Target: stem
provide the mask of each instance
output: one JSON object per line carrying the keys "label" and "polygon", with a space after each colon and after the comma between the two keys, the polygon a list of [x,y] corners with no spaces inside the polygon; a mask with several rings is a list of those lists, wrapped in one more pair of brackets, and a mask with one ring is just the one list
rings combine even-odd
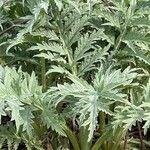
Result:
{"label": "stem", "polygon": [[46,89],[46,75],[45,77],[46,71],[45,60],[46,59],[42,57],[41,60],[41,77],[43,89],[43,93]]}
{"label": "stem", "polygon": [[145,146],[143,140],[142,134],[141,127],[138,121],[137,124],[139,133],[141,146],[141,150],[144,150],[145,148]]}
{"label": "stem", "polygon": [[68,62],[71,67],[71,70],[73,75],[77,75],[77,68],[75,64],[74,65],[74,61],[71,53],[70,50],[69,52],[70,46],[68,46],[63,35],[63,33],[61,29],[61,26],[60,28],[58,24],[58,26],[60,35],[60,37],[62,41],[63,46],[66,54],[68,58]]}
{"label": "stem", "polygon": [[34,131],[38,137],[40,139],[44,134],[44,132],[48,129],[46,127],[42,125],[41,120],[40,122],[39,118],[36,117],[32,120],[34,121],[32,125],[34,130]]}
{"label": "stem", "polygon": [[[103,135],[105,126],[105,117],[106,117],[104,112],[100,112],[99,115],[99,127],[100,135]],[[103,142],[102,145],[102,149],[105,149],[106,146],[106,142]]]}
{"label": "stem", "polygon": [[90,148],[92,143],[90,142],[92,141],[88,142],[88,137],[89,133],[87,125],[86,127],[81,127],[80,130],[79,137],[81,150],[92,150]]}
{"label": "stem", "polygon": [[115,55],[119,48],[121,44],[123,38],[126,33],[127,29],[127,24],[128,26],[129,19],[127,19],[125,23],[123,31],[120,35],[116,41],[115,48],[114,46],[114,51],[112,53],[111,57]]}
{"label": "stem", "polygon": [[124,36],[126,32],[127,24],[125,24],[125,27],[121,35],[120,36],[119,41],[117,41],[117,44],[115,48],[115,53],[119,48],[121,43]]}
{"label": "stem", "polygon": [[100,150],[98,149],[102,146],[103,142],[107,141],[106,140],[106,137],[109,136],[105,133],[100,137],[99,138],[93,146],[91,150]]}
{"label": "stem", "polygon": [[103,133],[103,130],[105,126],[105,113],[104,112],[100,112],[99,115],[99,129],[100,133]]}
{"label": "stem", "polygon": [[38,109],[38,111],[43,111],[43,108],[40,106],[34,103],[35,102],[30,103],[23,101],[21,101],[22,103],[26,105],[31,106],[31,105]]}
{"label": "stem", "polygon": [[73,74],[76,75],[77,75],[77,68],[75,64],[73,64],[72,71]]}
{"label": "stem", "polygon": [[28,20],[20,20],[16,21],[13,23],[14,24],[9,27],[5,29],[1,32],[0,31],[0,36],[8,32],[14,28],[17,27],[18,24],[26,23]]}
{"label": "stem", "polygon": [[108,148],[108,150],[112,149],[113,150],[118,150],[119,144],[121,143],[123,134],[123,129],[120,127],[119,126],[116,130],[116,132],[114,134],[112,141],[109,145]]}
{"label": "stem", "polygon": [[75,64],[74,63],[73,57],[72,56],[69,51],[69,49],[66,45],[65,41],[64,40],[62,36],[63,46],[64,47],[66,48],[64,48],[65,50],[68,58],[68,62],[71,67],[71,70],[73,75],[77,75],[77,68]]}
{"label": "stem", "polygon": [[124,150],[127,150],[127,146],[128,136],[128,130],[125,136],[124,145]]}
{"label": "stem", "polygon": [[122,138],[122,131],[118,131],[117,135],[116,136],[114,142],[115,140],[115,144],[114,144],[112,149],[114,150],[118,150],[118,146],[120,145]]}
{"label": "stem", "polygon": [[76,136],[67,126],[63,126],[63,128],[72,145],[74,150],[81,150],[79,146],[78,141]]}

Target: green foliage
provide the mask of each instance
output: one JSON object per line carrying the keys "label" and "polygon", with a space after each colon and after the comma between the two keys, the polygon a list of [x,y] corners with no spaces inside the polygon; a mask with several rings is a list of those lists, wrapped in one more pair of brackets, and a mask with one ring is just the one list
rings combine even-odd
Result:
{"label": "green foliage", "polygon": [[[1,112],[0,116],[4,116],[8,115],[11,119],[12,122],[15,121],[16,129],[16,134],[25,133],[32,139],[32,137],[35,131],[35,120],[38,119],[43,126],[47,125],[48,129],[50,127],[54,130],[58,132],[63,135],[65,135],[61,126],[61,123],[63,123],[63,121],[56,112],[55,108],[51,105],[49,103],[49,106],[47,100],[49,97],[45,94],[47,93],[42,93],[42,87],[38,85],[38,83],[34,72],[30,75],[21,71],[21,67],[17,72],[14,68],[5,67],[5,68],[1,67],[1,72],[0,93],[0,99],[2,104],[0,108]],[[38,113],[38,117],[37,119],[37,115]]]}
{"label": "green foliage", "polygon": [[[70,106],[72,109],[73,116],[79,116],[80,125],[83,126],[89,126],[89,132],[90,130],[89,137],[89,142],[93,136],[93,133],[96,128],[98,113],[101,111],[106,113],[110,115],[114,114],[109,110],[109,105],[113,103],[118,101],[119,102],[126,103],[126,100],[123,98],[127,95],[125,95],[119,91],[119,87],[122,88],[121,86],[127,86],[131,85],[132,80],[137,76],[137,73],[134,73],[135,69],[131,69],[127,68],[122,72],[119,70],[115,70],[117,71],[110,72],[110,68],[105,72],[107,73],[103,73],[103,67],[101,67],[98,72],[97,74],[96,72],[95,78],[93,81],[93,86],[92,86],[85,81],[74,76],[70,75],[69,74],[69,79],[74,83],[72,84],[64,83],[64,85],[58,85],[58,89],[55,88],[55,89],[57,93],[54,93],[54,99],[55,97],[54,102],[58,103],[57,99],[61,100],[65,100],[63,99],[68,96],[73,96],[74,98],[69,97],[69,100],[65,99],[69,102],[71,102]],[[59,98],[59,95],[63,97]],[[72,100],[74,100],[72,106]]]}
{"label": "green foliage", "polygon": [[[150,89],[149,69],[150,61],[150,2],[147,0],[121,0],[99,0],[101,1],[93,0],[31,0],[1,0],[0,3],[0,100],[0,140],[1,148],[15,149],[22,144],[27,149],[68,149],[83,150],[114,149],[118,150],[122,149],[122,143],[130,145],[130,141],[126,142],[126,135],[139,122],[143,123],[144,134],[147,134],[150,126],[150,101],[149,103]],[[10,120],[5,122],[6,119]]]}
{"label": "green foliage", "polygon": [[[16,130],[13,125],[14,124],[9,124],[9,126],[5,127],[6,126],[1,126],[0,129],[1,134],[0,137],[0,147],[1,149],[9,147],[7,148],[10,150],[12,149],[17,150],[19,148],[19,144],[22,142],[24,142],[26,149],[29,150],[33,149],[34,147],[39,150],[43,150],[43,149],[39,142],[38,141],[36,136],[35,135],[31,135],[34,137],[32,139],[27,136],[26,133],[22,133],[21,135],[15,133],[15,129]],[[39,144],[40,145],[36,145],[37,141]]]}

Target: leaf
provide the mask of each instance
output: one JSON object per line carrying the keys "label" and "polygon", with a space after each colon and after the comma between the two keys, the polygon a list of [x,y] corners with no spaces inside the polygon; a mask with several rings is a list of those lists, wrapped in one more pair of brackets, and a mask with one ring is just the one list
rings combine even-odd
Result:
{"label": "leaf", "polygon": [[142,121],[144,114],[143,108],[142,110],[140,107],[137,107],[132,104],[132,106],[117,106],[115,110],[114,120],[112,124],[113,124],[113,128],[116,129],[119,125],[119,127],[123,126],[124,130],[127,131],[128,129],[131,130],[131,128],[134,124],[134,126],[136,125],[136,121]]}
{"label": "leaf", "polygon": [[108,55],[108,51],[110,47],[110,44],[108,44],[108,45],[103,48],[103,49],[100,47],[95,47],[95,51],[91,53],[87,53],[89,54],[89,56],[87,55],[84,60],[80,66],[78,73],[79,78],[81,76],[82,76],[87,72],[98,68],[96,66],[95,68],[95,63],[102,62],[104,59],[105,61],[105,56]]}
{"label": "leaf", "polygon": [[147,132],[147,131],[150,126],[150,120],[149,122],[150,117],[149,113],[150,115],[149,107],[150,109],[150,79],[149,79],[146,86],[144,86],[143,96],[144,100],[142,104],[141,105],[142,109],[143,107],[145,111],[144,110],[144,115],[143,119],[145,122],[144,126],[143,127],[145,136]]}
{"label": "leaf", "polygon": [[103,27],[101,18],[97,17],[99,18],[95,17],[97,18],[93,18],[89,19],[89,21],[93,27],[99,30],[103,30],[103,32],[104,33],[100,34],[101,39],[104,40],[105,40],[109,43],[113,45],[114,45],[115,41],[115,37],[113,31],[112,30],[108,31],[110,30],[105,30],[108,28]]}
{"label": "leaf", "polygon": [[147,64],[150,65],[150,58],[146,56],[145,55],[142,51],[141,49],[137,48],[135,48],[133,44],[130,42],[126,42],[126,44],[130,47],[126,49],[125,47],[125,51],[127,51],[128,55],[136,57],[143,61]]}
{"label": "leaf", "polygon": [[53,30],[51,30],[40,28],[41,29],[37,29],[37,30],[32,32],[31,35],[36,36],[45,37],[49,39],[50,40],[55,40],[53,41],[58,40],[59,40],[58,36],[56,34]]}
{"label": "leaf", "polygon": [[[64,36],[63,38],[65,39],[66,47],[69,47],[70,48],[72,44],[74,44],[79,39],[81,35],[80,36],[80,32],[83,28],[83,27],[87,25],[88,17],[84,15],[83,16],[79,16],[79,17],[75,15],[75,20],[73,17],[73,22],[71,22],[71,23],[68,28],[68,20],[67,23],[67,29],[69,30],[70,27],[70,32],[65,33],[65,31],[62,32],[66,35],[62,35]],[[69,16],[72,17],[72,15]]]}
{"label": "leaf", "polygon": [[54,0],[56,5],[57,5],[57,6],[60,12],[62,10],[63,6],[62,0]]}
{"label": "leaf", "polygon": [[102,97],[107,98],[111,100],[119,101],[125,103],[129,103],[124,99],[125,95],[119,92],[116,88],[122,86],[130,85],[132,83],[133,79],[137,77],[137,73],[135,71],[138,69],[130,69],[130,67],[126,68],[122,73],[120,69],[112,71],[111,72],[111,67],[107,69],[105,73],[104,74],[103,70],[104,72],[103,67],[101,67],[98,72],[95,76],[95,78],[93,82],[94,84],[94,86]]}
{"label": "leaf", "polygon": [[143,125],[144,133],[145,134],[146,134],[149,127],[150,127],[150,123],[149,118],[150,120],[150,114],[149,116],[150,112],[149,110],[150,106],[150,103],[148,102],[144,102],[139,106],[144,109],[144,114],[142,118],[145,122],[144,127]]}
{"label": "leaf", "polygon": [[150,37],[146,37],[145,34],[143,34],[137,31],[131,31],[129,32],[124,36],[123,41],[136,41],[149,43],[150,41]]}
{"label": "leaf", "polygon": [[47,128],[51,127],[52,129],[53,130],[54,130],[60,134],[64,136],[65,136],[65,134],[61,125],[61,124],[65,124],[64,123],[61,118],[62,117],[59,117],[56,113],[52,111],[53,110],[46,107],[44,107],[42,112],[41,117],[43,124],[47,126]]}
{"label": "leaf", "polygon": [[47,14],[48,12],[49,1],[47,0],[43,1],[42,0],[40,5],[42,9],[43,8]]}
{"label": "leaf", "polygon": [[150,79],[149,79],[146,86],[144,86],[144,101],[146,102],[150,102]]}
{"label": "leaf", "polygon": [[36,93],[36,90],[38,86],[38,83],[34,72],[33,71],[30,77],[29,76],[28,87],[29,91],[33,94]]}
{"label": "leaf", "polygon": [[20,142],[21,144],[21,139],[20,137],[16,135],[15,130],[15,129],[14,125],[9,123],[8,126],[0,126],[0,134],[1,132],[0,136],[0,148],[2,148],[1,146],[4,146],[5,144],[9,147],[6,148],[11,149],[17,150],[19,145]]}
{"label": "leaf", "polygon": [[20,38],[22,39],[17,39],[13,41],[11,41],[11,44],[7,47],[6,52],[7,56],[9,51],[12,47],[13,47],[24,42],[24,37]]}
{"label": "leaf", "polygon": [[[23,131],[27,130],[28,133],[29,133],[31,128],[29,128],[27,129],[27,124],[29,127],[29,120],[25,120],[28,119],[31,117],[31,120],[33,116],[31,112],[31,110],[36,106],[37,108],[39,101],[39,99],[37,102],[37,99],[38,95],[42,94],[42,89],[38,84],[37,80],[34,73],[32,73],[30,77],[27,73],[22,73],[21,69],[20,69],[17,71],[13,68],[6,67],[2,70],[4,70],[4,76],[1,81],[0,84],[0,99],[2,106],[1,104],[0,111],[0,117],[1,119],[1,115],[6,115],[3,113],[7,112],[8,115],[9,113],[11,117],[11,121],[15,121],[17,132],[19,131],[21,125],[22,126],[23,124]],[[31,105],[31,103],[34,104],[30,110],[27,106],[27,110],[25,105]]]}
{"label": "leaf", "polygon": [[79,116],[79,121],[80,119],[79,125],[84,126],[89,126],[88,128],[89,132],[88,141],[90,141],[93,136],[94,131],[96,128],[98,113],[101,111],[106,113],[107,114],[112,115],[112,113],[109,109],[110,101],[115,101],[124,103],[128,104],[129,102],[124,99],[125,95],[118,90],[123,86],[130,85],[135,77],[137,76],[136,69],[130,69],[128,66],[122,73],[121,70],[116,70],[111,72],[111,68],[107,68],[109,69],[104,73],[104,69],[100,68],[99,72],[95,75],[94,83],[94,86],[91,85],[84,80],[73,75],[69,74],[68,73],[68,78],[73,82],[72,84],[64,83],[64,85],[60,85],[60,83],[55,90],[55,96],[56,97],[52,100],[55,101],[55,98],[62,100],[68,97],[74,97],[75,99],[72,98],[67,101],[70,102],[70,105],[73,104],[72,113],[73,111],[74,116]]}
{"label": "leaf", "polygon": [[103,17],[104,19],[108,21],[108,22],[102,24],[105,25],[109,25],[117,28],[120,29],[120,24],[119,17],[115,14],[114,14],[111,12],[109,12],[105,10],[101,10],[100,13],[99,17]]}
{"label": "leaf", "polygon": [[3,0],[1,0],[0,3],[0,9],[2,7],[5,1]]}
{"label": "leaf", "polygon": [[21,114],[21,116],[23,120],[23,131],[26,131],[29,136],[31,137],[32,135],[32,131],[33,127],[32,126],[33,120],[32,120],[34,117],[30,108],[31,107],[25,107],[25,109],[20,112]]}
{"label": "leaf", "polygon": [[71,95],[75,97],[80,99],[80,100],[76,102],[74,108],[73,107],[73,112],[76,114],[80,114],[80,122],[82,126],[88,126],[89,124],[89,128],[88,129],[90,132],[89,136],[88,141],[90,141],[93,135],[93,133],[96,127],[97,121],[98,112],[97,107],[97,102],[98,98],[93,88],[85,82],[75,77],[71,76],[70,75],[70,79],[75,83],[71,85],[67,84],[63,85],[58,85],[58,89],[59,89],[61,94],[64,96]]}
{"label": "leaf", "polygon": [[48,8],[49,4],[48,0],[44,0],[46,1],[42,0],[39,2],[38,0],[38,4],[35,6],[34,7],[32,14],[33,13],[35,17],[35,21],[37,19],[42,9],[46,12],[44,13],[48,13]]}
{"label": "leaf", "polygon": [[92,34],[89,35],[89,33],[85,34],[82,38],[81,36],[79,43],[78,41],[78,46],[75,51],[74,57],[75,61],[79,61],[80,59],[84,58],[85,55],[83,54],[86,54],[87,51],[93,48],[94,49],[96,48],[91,44],[94,44],[96,41],[97,40],[101,38],[102,37],[100,37],[102,33],[103,35],[103,30],[98,30],[100,31],[93,31]]}
{"label": "leaf", "polygon": [[20,127],[23,123],[23,120],[21,116],[20,111],[24,109],[22,106],[24,105],[20,102],[19,101],[15,101],[17,100],[10,98],[12,99],[8,98],[7,97],[7,102],[9,107],[8,109],[7,107],[8,111],[10,107],[11,113],[11,121],[15,120],[16,128],[18,133]]}
{"label": "leaf", "polygon": [[142,26],[150,27],[150,21],[146,18],[138,18],[134,19],[131,21],[130,26],[135,26],[144,27]]}
{"label": "leaf", "polygon": [[53,72],[64,74],[64,73],[69,74],[70,74],[68,70],[65,69],[60,66],[51,66],[52,68],[47,71],[46,75],[47,75],[51,73],[55,73]]}
{"label": "leaf", "polygon": [[75,1],[69,0],[67,0],[68,3],[76,9],[79,14],[81,14],[81,10],[80,12],[78,5]]}
{"label": "leaf", "polygon": [[43,51],[43,50],[47,51],[51,51],[57,53],[59,53],[61,55],[66,55],[66,52],[64,48],[60,45],[56,43],[49,43],[43,42],[42,44],[38,43],[37,42],[37,46],[33,46],[28,49],[29,50],[36,50]]}
{"label": "leaf", "polygon": [[42,57],[49,60],[58,62],[62,63],[60,62],[66,63],[66,60],[62,58],[64,57],[60,57],[62,56],[56,54],[56,55],[49,52],[45,53],[41,53],[33,56],[36,57]]}
{"label": "leaf", "polygon": [[5,103],[2,99],[1,101],[0,114],[0,125],[1,123],[1,116],[6,116],[6,114],[4,110],[5,110]]}
{"label": "leaf", "polygon": [[146,120],[146,122],[143,127],[144,131],[144,134],[145,136],[150,126],[150,123],[149,118],[150,120],[149,112],[147,113],[145,113],[145,117],[142,119]]}

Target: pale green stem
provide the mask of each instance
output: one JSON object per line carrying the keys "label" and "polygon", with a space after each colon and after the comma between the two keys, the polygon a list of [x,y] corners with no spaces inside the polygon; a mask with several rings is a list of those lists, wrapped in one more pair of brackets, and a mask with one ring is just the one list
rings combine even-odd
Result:
{"label": "pale green stem", "polygon": [[103,132],[104,127],[105,129],[105,113],[104,112],[100,112],[99,115],[99,130],[102,135]]}
{"label": "pale green stem", "polygon": [[81,150],[91,150],[91,146],[92,142],[90,142],[92,141],[88,142],[88,137],[89,133],[87,125],[86,127],[81,127],[80,129],[79,138]]}
{"label": "pale green stem", "polygon": [[68,62],[71,67],[71,70],[73,75],[77,75],[77,68],[75,64],[74,63],[73,57],[72,56],[69,51],[70,47],[68,47],[66,43],[62,34],[62,32],[60,28],[59,27],[60,36],[62,41],[63,47],[68,58]]}
{"label": "pale green stem", "polygon": [[[106,117],[104,112],[100,112],[99,115],[99,127],[100,135],[103,135],[105,126],[105,117]],[[102,149],[105,149],[106,145],[105,146],[105,141],[102,145]]]}
{"label": "pale green stem", "polygon": [[108,135],[109,134],[104,133],[103,135],[99,137],[99,138],[93,146],[91,150],[99,150],[103,143],[105,142]]}
{"label": "pale green stem", "polygon": [[77,137],[76,136],[67,126],[63,126],[63,128],[72,145],[74,150],[81,150],[79,146]]}
{"label": "pale green stem", "polygon": [[115,130],[117,131],[115,132],[111,143],[109,144],[108,149],[109,150],[109,149],[118,150],[118,148],[122,140],[123,134],[123,128],[119,127]]}
{"label": "pale green stem", "polygon": [[116,42],[113,53],[112,53],[111,57],[115,55],[120,47],[122,41],[126,33],[129,20],[128,18],[125,23],[123,31],[120,35],[116,41]]}

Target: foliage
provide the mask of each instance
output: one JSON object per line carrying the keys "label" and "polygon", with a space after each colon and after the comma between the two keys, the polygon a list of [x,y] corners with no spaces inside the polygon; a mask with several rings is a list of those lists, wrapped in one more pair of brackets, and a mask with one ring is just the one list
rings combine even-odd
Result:
{"label": "foliage", "polygon": [[[0,3],[0,99],[0,144],[1,148],[16,149],[21,146],[27,149],[64,149],[87,150],[110,149],[117,150],[122,149],[124,142],[124,150],[127,146],[131,149],[135,148],[131,142],[133,137],[127,136],[134,126],[139,126],[140,121],[145,135],[148,134],[150,123],[150,104],[149,100],[150,90],[149,68],[150,62],[150,2],[147,0],[121,0],[99,0],[75,0],[66,0],[62,1],[58,0],[1,0]],[[140,135],[141,147],[143,148],[144,141]],[[138,132],[141,135],[142,130],[139,128]]]}

